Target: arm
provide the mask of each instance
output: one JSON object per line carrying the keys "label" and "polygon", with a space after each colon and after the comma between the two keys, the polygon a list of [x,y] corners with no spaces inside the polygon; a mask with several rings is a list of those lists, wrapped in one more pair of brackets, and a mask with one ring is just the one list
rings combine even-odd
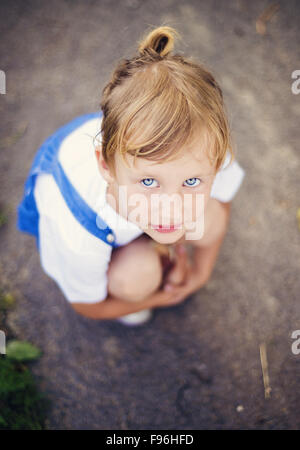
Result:
{"label": "arm", "polygon": [[103,301],[91,304],[81,303],[75,302],[71,303],[75,311],[86,317],[94,319],[114,319],[127,314],[137,312],[143,309],[171,306],[181,302],[184,299],[179,299],[175,298],[173,292],[167,292],[162,289],[158,289],[147,297],[145,300],[137,302],[128,302],[115,297],[109,296]]}
{"label": "arm", "polygon": [[189,264],[185,280],[182,284],[178,285],[168,282],[167,284],[168,290],[173,293],[173,301],[178,302],[183,300],[189,295],[195,292],[203,286],[209,279],[212,273],[220,248],[225,236],[228,227],[231,203],[222,203],[215,200],[213,208],[210,209],[209,220],[207,220],[207,228],[203,237],[198,241],[192,241],[194,248],[193,259],[192,264]]}
{"label": "arm", "polygon": [[216,262],[219,252],[228,229],[231,207],[231,202],[225,203],[217,202],[214,206],[214,212],[211,217],[209,229],[208,233],[194,245],[193,264],[199,279],[199,288],[209,280]]}
{"label": "arm", "polygon": [[136,312],[155,306],[153,298],[149,297],[142,301],[136,302],[130,302],[108,295],[106,299],[96,303],[87,304],[87,303],[72,302],[71,304],[74,310],[78,313],[86,317],[94,319],[112,319],[117,318],[124,315]]}

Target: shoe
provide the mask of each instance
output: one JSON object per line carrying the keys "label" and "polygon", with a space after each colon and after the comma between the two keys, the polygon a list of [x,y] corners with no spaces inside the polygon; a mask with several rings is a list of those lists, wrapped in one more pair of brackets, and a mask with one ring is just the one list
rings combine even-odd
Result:
{"label": "shoe", "polygon": [[140,311],[122,316],[116,319],[118,321],[125,325],[131,326],[140,325],[145,323],[150,320],[153,315],[152,309],[145,309]]}

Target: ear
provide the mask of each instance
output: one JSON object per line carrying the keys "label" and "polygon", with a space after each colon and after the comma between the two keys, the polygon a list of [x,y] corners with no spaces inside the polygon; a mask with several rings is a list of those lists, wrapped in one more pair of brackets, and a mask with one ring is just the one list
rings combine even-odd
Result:
{"label": "ear", "polygon": [[114,178],[110,171],[110,170],[105,161],[103,157],[102,146],[100,143],[95,149],[95,153],[98,165],[98,168],[100,172],[103,177],[108,183],[112,183],[114,180]]}

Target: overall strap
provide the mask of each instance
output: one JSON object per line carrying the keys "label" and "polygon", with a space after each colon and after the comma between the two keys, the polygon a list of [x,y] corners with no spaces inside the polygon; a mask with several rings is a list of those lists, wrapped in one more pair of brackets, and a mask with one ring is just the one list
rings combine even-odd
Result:
{"label": "overall strap", "polygon": [[67,177],[58,159],[56,159],[56,162],[53,168],[53,175],[57,184],[58,185],[66,203],[75,217],[85,229],[95,236],[114,247],[120,247],[116,242],[115,235],[111,229],[89,206],[75,189]]}
{"label": "overall strap", "polygon": [[[113,231],[89,206],[73,186],[66,175],[58,159],[59,151],[62,141],[72,132],[87,121],[96,118],[100,118],[103,113],[100,111],[78,116],[70,122],[59,128],[56,132],[46,139],[37,152],[33,161],[30,172],[25,184],[25,194],[27,202],[30,196],[31,205],[35,206],[34,211],[36,217],[38,217],[38,212],[34,201],[33,190],[35,183],[36,176],[41,173],[48,173],[52,174],[66,203],[75,217],[85,229],[95,236],[113,247],[120,247],[116,242],[116,237]],[[34,232],[38,239],[38,228]]]}

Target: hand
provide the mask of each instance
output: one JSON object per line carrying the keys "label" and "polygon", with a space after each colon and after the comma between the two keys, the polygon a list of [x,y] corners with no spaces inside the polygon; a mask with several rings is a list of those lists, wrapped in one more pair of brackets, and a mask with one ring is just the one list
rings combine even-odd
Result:
{"label": "hand", "polygon": [[190,264],[186,248],[182,245],[177,245],[175,248],[175,254],[174,265],[163,281],[163,286],[161,290],[157,292],[152,296],[153,306],[157,307],[170,306],[183,302],[189,294],[195,291],[199,287],[199,273],[195,273]]}
{"label": "hand", "polygon": [[166,277],[162,290],[173,294],[173,299],[171,300],[175,303],[178,303],[182,301],[191,294],[198,290],[206,283],[207,279],[204,274],[204,272],[201,273],[197,268],[196,270],[196,265],[191,263],[188,259],[186,250],[184,246],[184,251],[180,250],[181,245],[176,248],[176,257],[177,259],[175,267],[170,271]]}
{"label": "hand", "polygon": [[167,283],[164,285],[162,290],[171,294],[172,296],[172,301],[174,304],[179,303],[183,301],[191,294],[195,292],[199,289],[205,284],[206,280],[202,280],[198,272],[194,268],[190,266],[187,271],[185,280],[183,284],[178,285]]}
{"label": "hand", "polygon": [[185,247],[182,253],[178,244],[175,250],[175,264],[167,275],[163,281],[163,287],[158,291],[151,295],[151,297],[147,301],[151,303],[150,307],[161,307],[174,305],[183,302],[189,295],[202,287],[207,280],[195,269],[195,265],[190,263],[188,257]]}
{"label": "hand", "polygon": [[146,301],[146,305],[145,307],[149,308],[164,307],[171,306],[180,303],[185,299],[183,298],[176,297],[175,298],[173,290],[169,292],[163,289],[160,289],[150,296]]}
{"label": "hand", "polygon": [[169,283],[173,285],[179,285],[183,283],[186,277],[188,268],[188,256],[186,248],[183,244],[176,244],[175,247],[175,253],[173,261],[173,266],[167,274],[164,279],[164,284]]}

